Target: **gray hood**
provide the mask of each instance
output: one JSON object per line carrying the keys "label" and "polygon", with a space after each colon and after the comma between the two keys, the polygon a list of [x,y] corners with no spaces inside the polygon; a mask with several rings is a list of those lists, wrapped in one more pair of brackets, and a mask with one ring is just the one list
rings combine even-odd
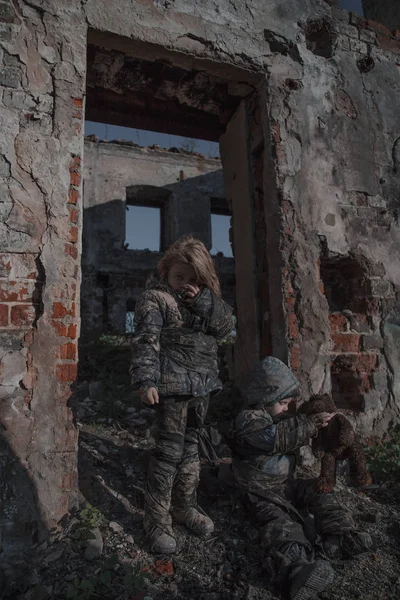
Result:
{"label": "gray hood", "polygon": [[299,386],[299,382],[288,367],[281,361],[274,357],[266,357],[260,363],[250,377],[245,393],[246,402],[247,406],[271,406],[284,399],[297,395]]}

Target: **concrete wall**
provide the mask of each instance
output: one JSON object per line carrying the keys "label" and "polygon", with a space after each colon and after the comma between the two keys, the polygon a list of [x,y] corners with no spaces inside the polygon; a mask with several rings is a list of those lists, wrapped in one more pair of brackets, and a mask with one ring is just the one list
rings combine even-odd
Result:
{"label": "concrete wall", "polygon": [[[84,337],[105,332],[124,333],[127,300],[135,300],[143,289],[148,275],[155,269],[163,251],[182,234],[191,233],[203,241],[211,249],[211,223],[210,202],[211,198],[225,199],[225,192],[220,159],[208,159],[201,155],[164,151],[160,149],[138,148],[128,144],[106,143],[94,143],[86,140],[84,152],[84,201],[81,306],[82,333]],[[147,202],[160,198],[162,202],[163,240],[161,252],[124,248],[126,206],[130,201]],[[234,277],[234,262],[233,258],[215,257],[216,264],[226,301],[234,305],[235,300]]]}
{"label": "concrete wall", "polygon": [[[76,341],[79,331],[81,193],[82,123],[84,102],[87,35],[136,55],[172,61],[182,69],[212,70],[235,82],[251,81],[260,99],[260,128],[264,141],[264,228],[267,237],[268,281],[264,291],[271,300],[270,320],[274,325],[272,352],[287,356],[304,384],[305,393],[331,389],[333,374],[338,389],[346,385],[338,374],[347,373],[357,396],[356,424],[364,435],[383,433],[399,416],[399,321],[398,298],[400,266],[398,212],[400,154],[398,110],[400,41],[394,36],[321,0],[259,0],[251,2],[176,0],[172,2],[119,0],[107,1],[17,0],[0,4],[0,140],[2,288],[1,296],[2,370],[2,548],[7,555],[46,534],[73,505],[76,494],[76,433],[66,404],[76,375]],[[338,304],[330,290],[339,282],[342,265],[349,271],[349,284],[344,295],[350,304]]]}

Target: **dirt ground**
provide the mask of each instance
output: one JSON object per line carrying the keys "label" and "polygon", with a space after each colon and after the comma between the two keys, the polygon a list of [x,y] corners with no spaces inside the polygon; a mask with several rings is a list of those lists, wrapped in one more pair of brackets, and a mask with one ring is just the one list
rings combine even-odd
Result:
{"label": "dirt ground", "polygon": [[[278,590],[273,590],[264,567],[264,553],[259,543],[259,533],[256,525],[245,512],[235,489],[232,485],[227,447],[220,446],[220,462],[214,467],[203,464],[199,502],[215,522],[215,532],[209,539],[203,540],[192,536],[184,527],[175,526],[179,551],[173,556],[154,556],[147,551],[142,524],[143,488],[146,475],[146,466],[154,441],[155,411],[142,406],[133,393],[126,393],[129,384],[118,379],[112,363],[105,374],[112,381],[107,388],[102,380],[82,383],[77,392],[75,409],[80,430],[79,468],[80,488],[79,505],[61,532],[53,534],[50,543],[39,546],[18,565],[16,577],[9,574],[0,597],[9,600],[48,600],[52,599],[97,600],[277,600],[282,598]],[[397,600],[400,596],[400,494],[392,485],[374,486],[362,491],[347,488],[340,480],[337,492],[343,502],[351,508],[359,526],[377,536],[380,549],[373,555],[332,563],[336,574],[335,582],[318,597],[325,600]],[[214,400],[210,409],[211,421],[227,415],[226,402],[231,402],[233,391],[228,384],[226,394]]]}

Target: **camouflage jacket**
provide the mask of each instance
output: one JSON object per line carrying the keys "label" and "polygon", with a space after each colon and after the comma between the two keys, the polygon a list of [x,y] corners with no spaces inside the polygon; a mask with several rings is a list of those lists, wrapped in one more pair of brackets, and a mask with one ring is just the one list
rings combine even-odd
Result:
{"label": "camouflage jacket", "polygon": [[228,305],[208,288],[203,287],[190,306],[183,302],[171,288],[165,284],[153,280],[140,297],[135,307],[135,331],[132,343],[133,356],[130,371],[134,388],[142,391],[154,386],[158,389],[159,395],[182,395],[203,396],[221,389],[222,385],[218,377],[217,346],[216,339],[226,337],[233,329],[232,309]]}
{"label": "camouflage jacket", "polygon": [[234,466],[235,475],[240,486],[248,491],[258,492],[263,489],[273,488],[285,482],[295,469],[295,460],[294,451],[302,446],[308,445],[310,438],[317,434],[317,428],[304,415],[274,420],[264,408],[243,410],[237,417],[235,421]]}

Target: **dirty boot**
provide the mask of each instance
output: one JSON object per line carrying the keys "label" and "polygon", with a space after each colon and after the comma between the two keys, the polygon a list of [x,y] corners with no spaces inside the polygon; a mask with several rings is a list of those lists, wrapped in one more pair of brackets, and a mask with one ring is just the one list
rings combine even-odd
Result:
{"label": "dirty boot", "polygon": [[175,521],[186,526],[189,529],[198,535],[206,535],[212,533],[214,529],[214,522],[197,506],[197,490],[200,474],[200,463],[197,461],[187,463],[180,466],[177,473],[174,484],[172,498],[172,507],[171,512]]}
{"label": "dirty boot", "polygon": [[294,568],[290,575],[290,588],[289,592],[290,600],[310,600],[316,598],[317,594],[326,589],[332,582],[334,578],[334,573],[330,564],[326,561],[320,560],[301,564]]}
{"label": "dirty boot", "polygon": [[147,541],[151,552],[166,554],[174,553],[176,550],[176,541],[172,533],[172,529],[168,528],[168,532],[162,529],[156,525],[152,525],[145,521],[144,526],[146,533]]}
{"label": "dirty boot", "polygon": [[326,556],[331,559],[346,558],[350,558],[362,554],[376,551],[377,545],[376,541],[369,533],[360,531],[351,531],[341,534],[335,534],[329,535],[324,538],[323,545],[324,551]]}
{"label": "dirty boot", "polygon": [[185,525],[189,529],[197,535],[202,536],[211,534],[214,530],[214,522],[198,507],[187,507],[186,509],[180,510],[173,509],[172,514],[174,519],[177,523]]}
{"label": "dirty boot", "polygon": [[173,533],[171,516],[169,512],[171,501],[171,495],[174,477],[176,470],[172,465],[152,457],[149,464],[147,481],[145,493],[145,506],[144,527],[150,551],[158,553],[172,553],[176,551],[176,541]]}
{"label": "dirty boot", "polygon": [[344,556],[350,558],[361,554],[373,552],[377,551],[377,542],[369,533],[361,531],[356,531],[352,532],[346,532],[342,537],[341,544]]}

